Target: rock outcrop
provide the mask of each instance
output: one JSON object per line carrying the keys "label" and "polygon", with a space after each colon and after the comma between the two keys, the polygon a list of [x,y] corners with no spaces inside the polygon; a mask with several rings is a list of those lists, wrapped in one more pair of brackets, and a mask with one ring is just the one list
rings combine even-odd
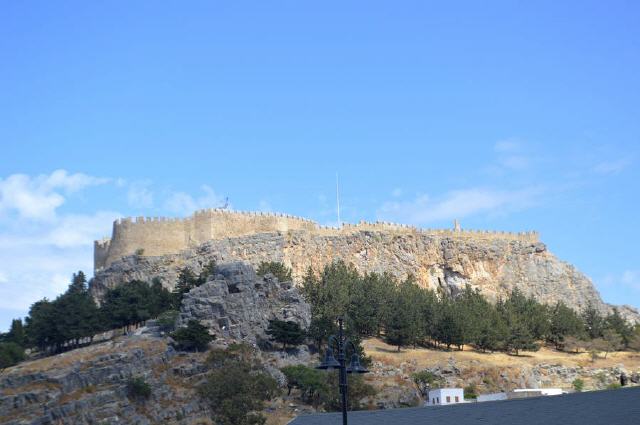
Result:
{"label": "rock outcrop", "polygon": [[270,344],[266,331],[269,320],[276,319],[296,322],[303,328],[308,328],[311,318],[310,307],[303,299],[291,282],[280,282],[271,273],[263,277],[256,276],[254,268],[247,264],[238,262],[217,266],[215,275],[211,276],[207,282],[185,294],[178,319],[178,326],[185,326],[189,320],[196,320],[209,327],[211,333],[218,337],[229,338],[265,348],[269,348]]}
{"label": "rock outcrop", "polygon": [[[544,302],[551,304],[561,300],[573,308],[582,309],[590,303],[606,313],[612,308],[604,303],[590,279],[569,264],[560,260],[551,253],[543,243],[526,239],[462,237],[415,232],[353,231],[342,234],[323,235],[301,230],[265,233],[209,241],[197,247],[184,250],[178,253],[159,256],[134,255],[122,258],[96,274],[91,289],[98,298],[106,289],[134,279],[150,280],[155,277],[160,278],[167,287],[173,287],[179,268],[187,267],[197,272],[212,258],[219,263],[240,260],[256,266],[262,261],[280,261],[293,269],[294,281],[298,282],[309,267],[319,272],[327,263],[340,259],[353,264],[361,272],[388,272],[401,279],[412,273],[421,285],[432,288],[439,288],[446,293],[455,293],[468,284],[477,288],[491,300],[506,295],[515,288]],[[624,306],[620,311],[629,319],[638,320],[638,310]]]}
{"label": "rock outcrop", "polygon": [[[179,373],[195,360],[194,355],[182,355],[177,353],[161,338],[138,336],[94,345],[51,357],[24,363],[10,369],[0,379],[0,423],[14,425],[34,425],[57,424],[65,425],[86,424],[127,424],[190,423],[207,417],[207,409],[196,395],[194,383],[203,377]],[[132,377],[143,379],[151,387],[150,399],[142,401],[129,397],[127,385]]]}

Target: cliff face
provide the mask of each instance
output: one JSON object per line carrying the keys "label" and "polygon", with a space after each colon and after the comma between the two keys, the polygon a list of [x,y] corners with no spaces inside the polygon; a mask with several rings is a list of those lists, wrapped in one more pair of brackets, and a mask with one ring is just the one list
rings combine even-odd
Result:
{"label": "cliff face", "polygon": [[[504,238],[466,238],[420,233],[398,233],[379,231],[358,231],[342,234],[323,235],[301,230],[291,230],[209,241],[197,247],[184,250],[179,253],[159,256],[127,256],[96,273],[92,289],[98,298],[104,290],[134,279],[160,278],[167,287],[173,287],[179,269],[186,266],[197,272],[212,258],[219,263],[241,260],[256,266],[262,261],[281,261],[292,268],[294,279],[299,281],[309,267],[319,272],[327,263],[340,259],[353,264],[361,272],[388,272],[401,279],[412,273],[421,285],[435,289],[440,287],[445,293],[454,294],[467,284],[477,288],[492,300],[506,295],[515,288],[548,304],[561,300],[573,308],[580,309],[591,303],[606,313],[610,307],[604,303],[590,280],[572,266],[558,259],[541,242]],[[637,311],[629,307],[622,307],[621,312],[630,319],[637,319]]]}

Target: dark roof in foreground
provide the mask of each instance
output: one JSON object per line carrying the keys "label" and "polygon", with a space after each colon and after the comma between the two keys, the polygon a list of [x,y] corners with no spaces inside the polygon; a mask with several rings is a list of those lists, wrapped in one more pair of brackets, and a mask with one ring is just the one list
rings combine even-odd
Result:
{"label": "dark roof in foreground", "polygon": [[[456,405],[368,411],[349,412],[349,425],[384,425],[401,424],[405,425],[422,424],[449,425],[549,425],[557,424],[604,425],[640,423],[640,386],[615,390],[586,392],[562,395],[479,403],[468,403]],[[341,413],[326,413],[300,416],[291,421],[290,425],[326,425],[341,424]]]}

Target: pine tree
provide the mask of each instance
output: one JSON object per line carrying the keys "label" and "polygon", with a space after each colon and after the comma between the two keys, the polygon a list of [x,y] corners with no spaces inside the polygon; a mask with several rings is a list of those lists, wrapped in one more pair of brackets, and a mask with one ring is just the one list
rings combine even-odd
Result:
{"label": "pine tree", "polygon": [[551,310],[550,315],[550,328],[547,339],[554,344],[557,349],[562,349],[564,346],[564,342],[567,336],[572,336],[578,338],[582,337],[584,333],[584,325],[581,319],[575,311],[567,306],[560,300]]}
{"label": "pine tree", "polygon": [[612,330],[620,336],[621,342],[624,347],[628,347],[633,337],[634,332],[633,328],[620,314],[617,308],[613,308],[613,311],[606,317],[605,321],[605,325],[607,328]]}
{"label": "pine tree", "polygon": [[201,351],[205,350],[210,342],[216,338],[210,335],[206,327],[195,320],[190,320],[186,327],[178,329],[171,334],[171,336],[175,342],[176,348],[183,351]]}
{"label": "pine tree", "polygon": [[287,345],[297,346],[303,343],[306,336],[304,330],[299,325],[299,324],[292,321],[284,321],[275,319],[277,320],[270,320],[266,332],[267,336],[268,335],[275,341],[283,344],[283,350],[286,350]]}
{"label": "pine tree", "polygon": [[582,317],[587,335],[592,339],[599,338],[603,336],[605,325],[604,319],[598,310],[590,303],[589,303],[583,312]]}
{"label": "pine tree", "polygon": [[13,319],[11,324],[10,329],[4,339],[7,342],[12,342],[16,344],[21,347],[26,347],[27,344],[25,332],[22,320],[20,319]]}

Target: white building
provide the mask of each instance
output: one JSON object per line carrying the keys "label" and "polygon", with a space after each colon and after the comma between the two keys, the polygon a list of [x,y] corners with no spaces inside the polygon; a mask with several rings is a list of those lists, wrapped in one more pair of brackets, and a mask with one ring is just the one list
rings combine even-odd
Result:
{"label": "white building", "polygon": [[559,388],[542,388],[534,389],[525,388],[521,389],[515,389],[510,392],[503,392],[478,395],[476,402],[497,401],[511,399],[518,399],[532,397],[560,395],[566,392]]}
{"label": "white building", "polygon": [[434,389],[429,391],[426,406],[447,405],[453,404],[464,403],[464,394],[463,389],[459,388],[442,388],[438,389]]}
{"label": "white building", "polygon": [[520,392],[535,393],[540,393],[540,395],[545,396],[559,395],[563,394],[563,390],[559,388],[544,388],[532,389],[528,389],[524,388],[526,389],[514,389],[513,392],[516,393]]}
{"label": "white building", "polygon": [[508,398],[508,394],[504,392],[499,392],[501,393],[494,393],[484,394],[478,395],[476,400],[477,402],[498,401],[507,400]]}

